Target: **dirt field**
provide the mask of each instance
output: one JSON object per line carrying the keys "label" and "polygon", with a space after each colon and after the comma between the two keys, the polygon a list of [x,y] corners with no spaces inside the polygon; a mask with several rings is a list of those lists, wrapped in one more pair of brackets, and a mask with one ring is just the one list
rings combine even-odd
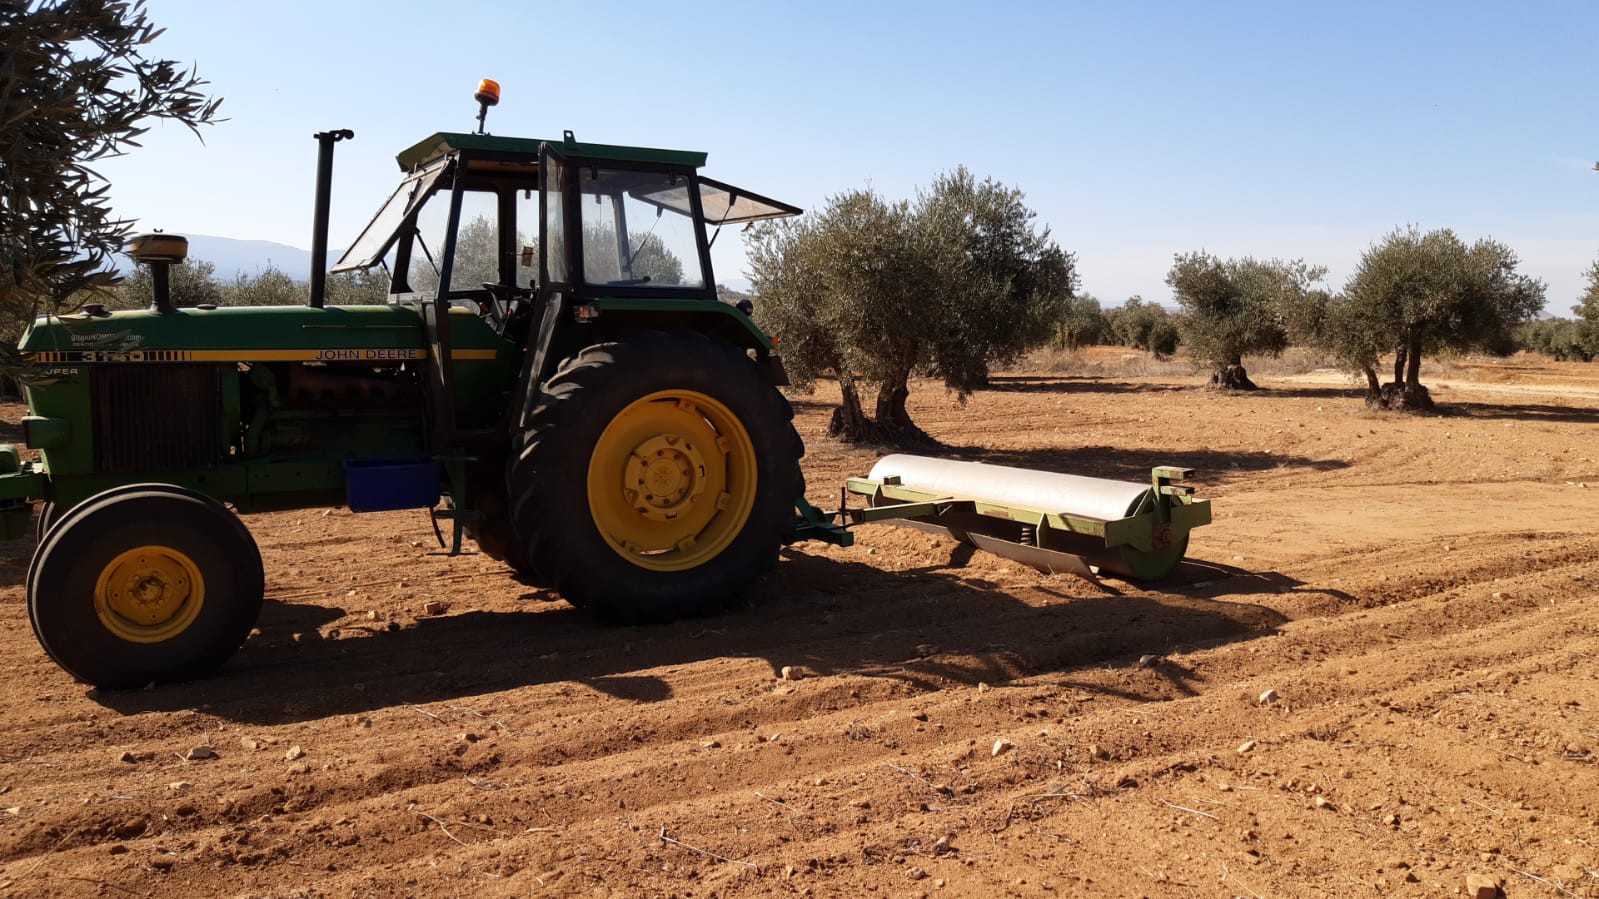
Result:
{"label": "dirt field", "polygon": [[[21,589],[28,547],[1,548],[0,894],[22,896],[924,896],[1227,897],[1476,896],[1480,877],[1502,884],[1505,896],[1599,896],[1599,366],[1518,360],[1455,365],[1433,388],[1448,414],[1417,419],[1372,415],[1338,375],[1263,376],[1259,395],[1221,397],[1196,388],[1203,378],[1003,377],[962,408],[931,383],[912,392],[912,415],[958,457],[1135,480],[1156,463],[1189,466],[1217,512],[1173,582],[1155,588],[1046,575],[902,528],[863,527],[852,550],[806,545],[788,550],[753,608],[676,626],[606,630],[560,601],[516,585],[483,557],[441,558],[423,513],[365,515],[322,509],[249,518],[267,563],[269,601],[259,631],[220,675],[203,683],[116,694],[87,692],[48,661],[31,636]],[[867,471],[874,456],[825,438],[826,392],[798,399],[812,501],[834,506],[844,477]]]}

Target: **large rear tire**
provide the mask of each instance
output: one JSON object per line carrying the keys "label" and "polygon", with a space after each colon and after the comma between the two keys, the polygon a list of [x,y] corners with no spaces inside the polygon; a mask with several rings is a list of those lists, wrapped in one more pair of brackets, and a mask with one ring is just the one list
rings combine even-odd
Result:
{"label": "large rear tire", "polygon": [[510,479],[515,527],[527,540],[529,562],[569,601],[617,623],[657,622],[718,612],[745,595],[755,579],[771,565],[794,524],[794,500],[804,493],[799,461],[804,448],[792,425],[792,409],[767,376],[737,347],[695,332],[639,332],[619,341],[589,346],[566,361],[542,387],[540,399],[526,421],[521,451],[513,462]]}
{"label": "large rear tire", "polygon": [[50,527],[35,556],[28,583],[28,611],[36,634],[49,656],[76,678],[102,688],[127,688],[188,679],[208,674],[228,659],[244,641],[259,615],[264,593],[264,573],[258,549],[245,526],[219,502],[201,494],[167,485],[141,485],[109,491],[84,502]]}

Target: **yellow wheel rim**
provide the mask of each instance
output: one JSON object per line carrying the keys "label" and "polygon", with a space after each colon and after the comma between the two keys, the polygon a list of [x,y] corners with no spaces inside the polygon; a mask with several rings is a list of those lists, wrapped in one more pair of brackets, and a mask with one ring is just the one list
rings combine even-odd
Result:
{"label": "yellow wheel rim", "polygon": [[601,535],[618,554],[637,566],[656,571],[679,571],[694,568],[716,557],[736,538],[750,515],[756,496],[756,453],[748,431],[724,404],[695,390],[657,391],[630,404],[612,419],[598,440],[588,467],[587,494],[591,515]]}
{"label": "yellow wheel rim", "polygon": [[195,563],[185,554],[169,547],[149,545],[124,551],[102,569],[96,584],[94,597],[97,614],[105,627],[120,639],[137,643],[159,643],[183,633],[198,617],[205,599],[204,579]]}

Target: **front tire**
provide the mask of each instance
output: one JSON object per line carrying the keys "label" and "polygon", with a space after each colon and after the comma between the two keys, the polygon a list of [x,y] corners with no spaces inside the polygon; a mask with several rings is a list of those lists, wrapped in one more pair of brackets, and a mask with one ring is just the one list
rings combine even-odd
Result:
{"label": "front tire", "polygon": [[127,688],[188,679],[208,674],[232,656],[254,625],[263,602],[264,574],[259,551],[244,524],[217,501],[201,494],[163,484],[112,490],[83,502],[49,529],[35,557],[28,584],[28,609],[35,632],[49,656],[76,678],[102,688]]}
{"label": "front tire", "polygon": [[42,541],[49,528],[54,525],[60,517],[56,503],[52,501],[44,501],[38,505],[34,519],[34,537],[36,546]]}
{"label": "front tire", "polygon": [[527,538],[529,560],[568,601],[618,623],[657,622],[720,611],[743,596],[758,575],[775,563],[777,551],[793,528],[795,499],[804,492],[799,460],[804,448],[792,426],[792,407],[740,348],[695,332],[639,332],[619,341],[589,346],[572,357],[543,385],[539,402],[527,418],[521,454],[514,460],[510,476],[516,530]]}

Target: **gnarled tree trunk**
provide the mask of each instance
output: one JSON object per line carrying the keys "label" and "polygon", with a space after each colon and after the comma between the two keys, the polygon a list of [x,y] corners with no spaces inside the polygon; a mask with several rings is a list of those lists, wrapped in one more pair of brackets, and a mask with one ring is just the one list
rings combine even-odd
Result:
{"label": "gnarled tree trunk", "polygon": [[929,436],[912,421],[906,407],[909,391],[908,383],[909,371],[893,373],[880,383],[876,403],[876,423],[888,441],[899,444],[924,443],[930,441]]}
{"label": "gnarled tree trunk", "polygon": [[927,445],[935,442],[909,417],[906,405],[909,393],[908,372],[890,376],[879,383],[875,406],[875,419],[867,417],[864,412],[858,381],[846,372],[841,372],[839,379],[841,398],[840,406],[834,409],[828,428],[829,435],[851,443],[880,443],[902,446]]}
{"label": "gnarled tree trunk", "polygon": [[1367,396],[1367,405],[1374,408],[1400,412],[1425,412],[1432,411],[1436,408],[1426,387],[1419,384],[1405,384],[1396,382],[1383,385],[1377,394]]}
{"label": "gnarled tree trunk", "polygon": [[1396,381],[1376,387],[1374,373],[1367,371],[1368,391],[1366,402],[1369,407],[1400,412],[1430,412],[1436,408],[1427,388],[1419,383],[1419,370],[1421,362],[1421,342],[1419,337],[1411,337],[1397,350],[1394,368]]}
{"label": "gnarled tree trunk", "polygon": [[1419,387],[1419,371],[1421,363],[1421,342],[1419,337],[1413,337],[1407,347],[1406,363],[1403,382],[1408,385]]}
{"label": "gnarled tree trunk", "polygon": [[839,374],[841,405],[834,409],[828,428],[828,435],[850,442],[864,442],[880,439],[879,429],[873,422],[866,418],[854,377],[842,369]]}
{"label": "gnarled tree trunk", "polygon": [[1254,390],[1258,389],[1257,385],[1250,380],[1242,363],[1241,356],[1235,355],[1229,359],[1227,364],[1213,372],[1209,384],[1212,389],[1243,390]]}

